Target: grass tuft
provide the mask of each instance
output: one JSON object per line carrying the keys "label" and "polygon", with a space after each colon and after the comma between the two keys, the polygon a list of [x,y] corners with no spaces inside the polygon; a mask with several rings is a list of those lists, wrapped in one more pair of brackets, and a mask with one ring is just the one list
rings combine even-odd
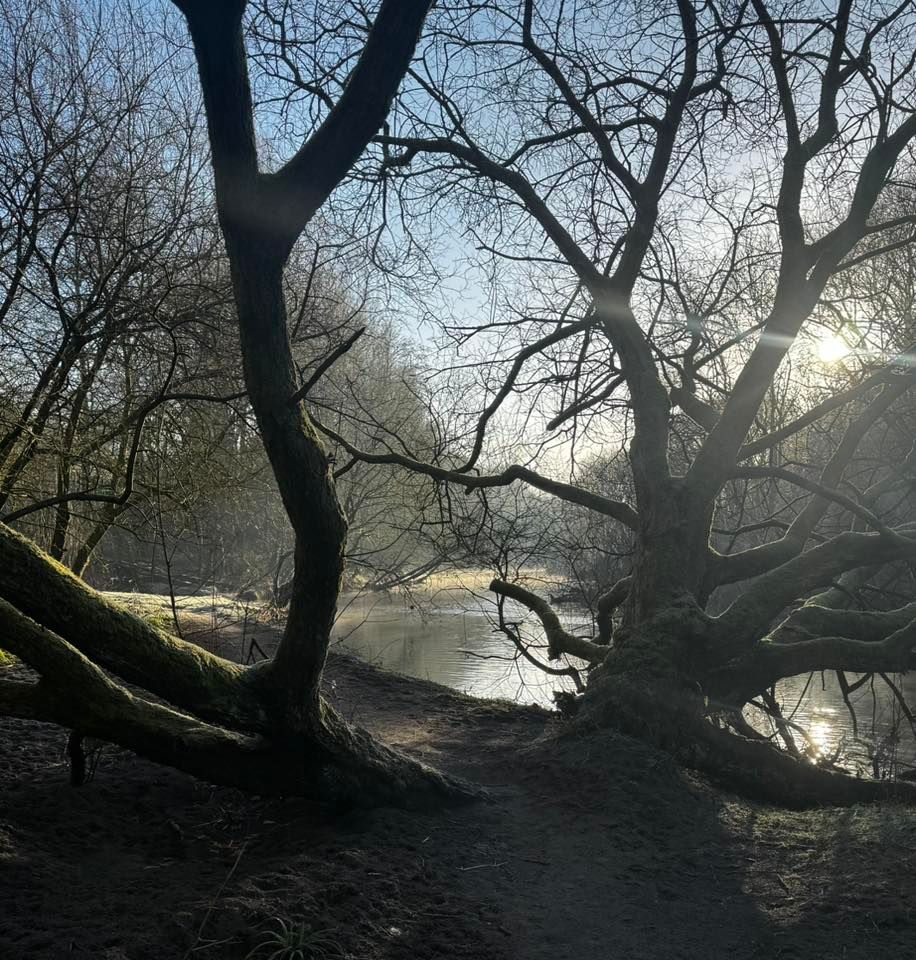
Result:
{"label": "grass tuft", "polygon": [[274,925],[272,929],[266,931],[261,940],[247,955],[246,960],[326,960],[342,956],[342,949],[339,943],[328,935],[327,931],[317,930],[305,921],[298,923],[275,916],[270,922]]}

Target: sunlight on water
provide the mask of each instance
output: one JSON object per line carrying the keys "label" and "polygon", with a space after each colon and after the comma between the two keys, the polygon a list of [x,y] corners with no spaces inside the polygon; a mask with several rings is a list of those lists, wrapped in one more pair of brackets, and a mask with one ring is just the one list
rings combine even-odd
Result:
{"label": "sunlight on water", "polygon": [[[477,697],[506,699],[552,707],[554,690],[573,690],[570,678],[549,676],[517,655],[508,639],[496,630],[488,615],[493,609],[483,582],[474,584],[472,593],[450,584],[428,587],[409,593],[345,595],[334,634],[339,646],[387,669],[437,682]],[[777,688],[777,697],[785,718],[798,726],[792,731],[800,749],[817,759],[837,760],[848,768],[873,775],[876,766],[883,771],[896,765],[907,768],[916,760],[913,737],[891,692],[880,683],[864,685],[850,696],[858,718],[855,730],[834,674],[786,679]],[[561,607],[563,624],[573,631],[587,632],[587,610]],[[524,623],[524,630],[534,638],[541,637],[539,626],[527,610],[514,605],[509,616]],[[758,729],[769,735],[774,730],[768,719],[750,708],[747,716]],[[904,691],[916,697],[916,685],[902,679]]]}
{"label": "sunlight on water", "polygon": [[[777,699],[786,718],[807,734],[807,741],[798,728],[792,728],[799,747],[817,759],[834,760],[852,771],[872,776],[911,769],[916,763],[916,741],[902,710],[889,688],[880,681],[865,684],[849,696],[856,718],[855,724],[843,697],[835,673],[790,678],[777,685]],[[771,722],[760,712],[748,707],[747,717],[761,731],[769,734],[774,730]],[[916,699],[916,682],[904,677],[896,681],[908,700]],[[859,678],[851,673],[846,679],[851,683]]]}
{"label": "sunlight on water", "polygon": [[817,711],[817,718],[807,727],[808,740],[817,757],[826,757],[830,755],[832,746],[836,739],[836,724],[833,717],[826,715],[827,711]]}

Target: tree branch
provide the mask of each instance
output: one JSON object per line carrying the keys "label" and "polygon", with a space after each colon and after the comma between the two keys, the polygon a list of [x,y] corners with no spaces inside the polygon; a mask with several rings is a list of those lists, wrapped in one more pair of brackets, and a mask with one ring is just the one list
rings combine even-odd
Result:
{"label": "tree branch", "polygon": [[507,597],[521,603],[533,612],[542,623],[548,643],[548,656],[550,660],[557,660],[564,653],[594,664],[600,663],[607,656],[609,648],[592,642],[587,639],[570,634],[563,629],[556,614],[545,600],[517,584],[513,584],[495,578],[490,584],[490,590],[499,595]]}
{"label": "tree branch", "polygon": [[412,59],[424,20],[433,0],[383,0],[373,23],[358,61],[345,86],[340,98],[321,125],[281,170],[264,178],[275,215],[280,216],[278,225],[293,242],[340,181],[341,171],[348,171],[384,122],[397,89]]}
{"label": "tree branch", "polygon": [[30,541],[0,523],[0,597],[68,642],[76,649],[126,681],[134,683],[203,718],[235,728],[260,731],[269,728],[263,707],[243,680],[245,669],[163,632],[99,595],[63,566],[52,560]]}
{"label": "tree branch", "polygon": [[366,327],[361,327],[346,340],[338,345],[333,351],[324,358],[310,377],[289,399],[290,406],[294,406],[304,399],[330,368],[345,354],[351,349],[356,342],[366,332]]}
{"label": "tree branch", "polygon": [[463,486],[466,490],[505,486],[517,481],[521,481],[563,500],[583,506],[602,514],[612,517],[631,529],[635,529],[638,521],[636,512],[627,503],[610,499],[567,483],[552,480],[522,466],[512,465],[498,474],[480,475],[462,473],[427,463],[393,452],[375,454],[359,449],[334,430],[324,425],[313,417],[316,427],[355,458],[363,462],[396,465],[440,481],[453,483]]}
{"label": "tree branch", "polygon": [[[37,684],[0,684],[0,702],[19,709],[20,716],[28,710],[41,715],[28,718],[46,720],[77,729],[82,733],[124,746],[142,755],[210,781],[232,783],[235,770],[236,785],[249,787],[253,777],[261,777],[266,793],[301,792],[304,787],[303,769],[289,762],[289,754],[275,749],[263,738],[243,735],[206,724],[162,705],[143,700],[109,679],[105,673],[69,643],[29,618],[5,601],[0,599],[0,636],[5,647],[41,674],[42,680]],[[23,691],[22,686],[34,687],[33,691]]]}
{"label": "tree branch", "polygon": [[827,584],[837,575],[861,566],[916,557],[916,538],[894,531],[893,539],[878,533],[844,532],[791,559],[760,577],[718,617],[717,621],[739,646],[743,643],[752,643],[772,619],[794,601]]}
{"label": "tree branch", "polygon": [[897,535],[888,527],[870,510],[839,491],[826,486],[787,469],[778,467],[741,467],[733,472],[733,478],[754,479],[773,479],[782,480],[841,506],[877,531],[894,539]]}
{"label": "tree branch", "polygon": [[814,671],[828,670],[860,673],[903,672],[916,666],[914,651],[916,644],[916,619],[912,619],[903,626],[879,640],[852,639],[848,636],[821,636],[789,643],[780,643],[767,639],[758,644],[749,654],[734,661],[712,676],[710,685],[717,690],[725,690],[729,698],[741,703],[773,686],[778,680]]}

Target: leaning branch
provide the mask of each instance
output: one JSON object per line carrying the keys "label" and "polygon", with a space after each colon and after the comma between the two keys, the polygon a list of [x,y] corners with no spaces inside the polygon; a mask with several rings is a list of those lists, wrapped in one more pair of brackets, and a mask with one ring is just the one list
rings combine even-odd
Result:
{"label": "leaning branch", "polygon": [[796,600],[829,583],[840,574],[862,566],[916,557],[916,538],[894,531],[892,539],[883,534],[848,531],[840,534],[791,559],[757,579],[717,620],[738,645],[752,643],[773,619]]}
{"label": "leaning branch", "polygon": [[122,679],[135,684],[204,719],[238,729],[262,731],[269,726],[262,705],[244,681],[245,669],[158,629],[100,595],[63,566],[52,560],[30,541],[0,523],[0,597],[23,614],[69,642],[77,650]]}
{"label": "leaning branch", "polygon": [[771,687],[779,680],[815,671],[827,670],[860,673],[881,673],[904,672],[916,666],[916,620],[911,620],[899,629],[877,642],[841,636],[821,636],[798,642],[782,643],[766,640],[757,645],[752,652],[728,665],[712,679],[715,689],[728,691],[725,696],[744,703],[753,696]]}
{"label": "leaning branch", "polygon": [[916,602],[888,611],[852,610],[827,607],[815,602],[808,602],[792,612],[770,635],[770,641],[783,644],[805,641],[823,636],[846,635],[867,643],[876,643],[916,620]]}
{"label": "leaning branch", "polygon": [[467,490],[506,486],[516,481],[521,481],[565,501],[574,503],[615,519],[634,531],[637,525],[637,513],[628,504],[598,495],[573,485],[550,479],[534,471],[519,465],[511,465],[498,474],[484,475],[466,474],[427,463],[394,452],[372,453],[360,449],[332,429],[319,422],[313,415],[312,420],[317,428],[357,460],[368,463],[396,465],[439,481],[460,484]]}
{"label": "leaning branch", "polygon": [[490,584],[490,590],[500,596],[515,600],[530,609],[541,621],[548,644],[548,656],[550,660],[557,660],[564,653],[594,664],[600,663],[608,654],[608,647],[571,634],[563,629],[555,612],[544,599],[517,584],[510,583],[495,578]]}
{"label": "leaning branch", "polygon": [[157,762],[162,762],[209,781],[249,788],[253,777],[257,777],[265,793],[303,792],[303,770],[262,737],[244,735],[216,727],[162,705],[142,699],[115,682],[71,644],[24,615],[8,602],[0,600],[0,633],[5,647],[34,669],[43,677],[37,685],[4,683],[0,689],[0,703],[17,710],[19,715],[31,710],[30,719],[41,719],[79,730],[83,734],[119,744]]}
{"label": "leaning branch", "polygon": [[341,343],[329,354],[324,358],[310,377],[289,399],[289,405],[294,406],[306,397],[329,369],[345,354],[353,347],[356,342],[366,331],[366,327],[362,327],[357,330],[346,340]]}

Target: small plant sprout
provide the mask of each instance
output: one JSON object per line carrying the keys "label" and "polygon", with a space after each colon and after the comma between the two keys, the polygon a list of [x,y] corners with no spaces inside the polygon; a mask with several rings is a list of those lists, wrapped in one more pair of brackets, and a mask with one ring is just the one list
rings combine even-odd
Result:
{"label": "small plant sprout", "polygon": [[341,945],[328,935],[327,930],[315,930],[310,923],[303,921],[298,923],[275,916],[270,922],[275,925],[263,934],[262,939],[248,954],[246,960],[327,960],[334,957],[342,957]]}

